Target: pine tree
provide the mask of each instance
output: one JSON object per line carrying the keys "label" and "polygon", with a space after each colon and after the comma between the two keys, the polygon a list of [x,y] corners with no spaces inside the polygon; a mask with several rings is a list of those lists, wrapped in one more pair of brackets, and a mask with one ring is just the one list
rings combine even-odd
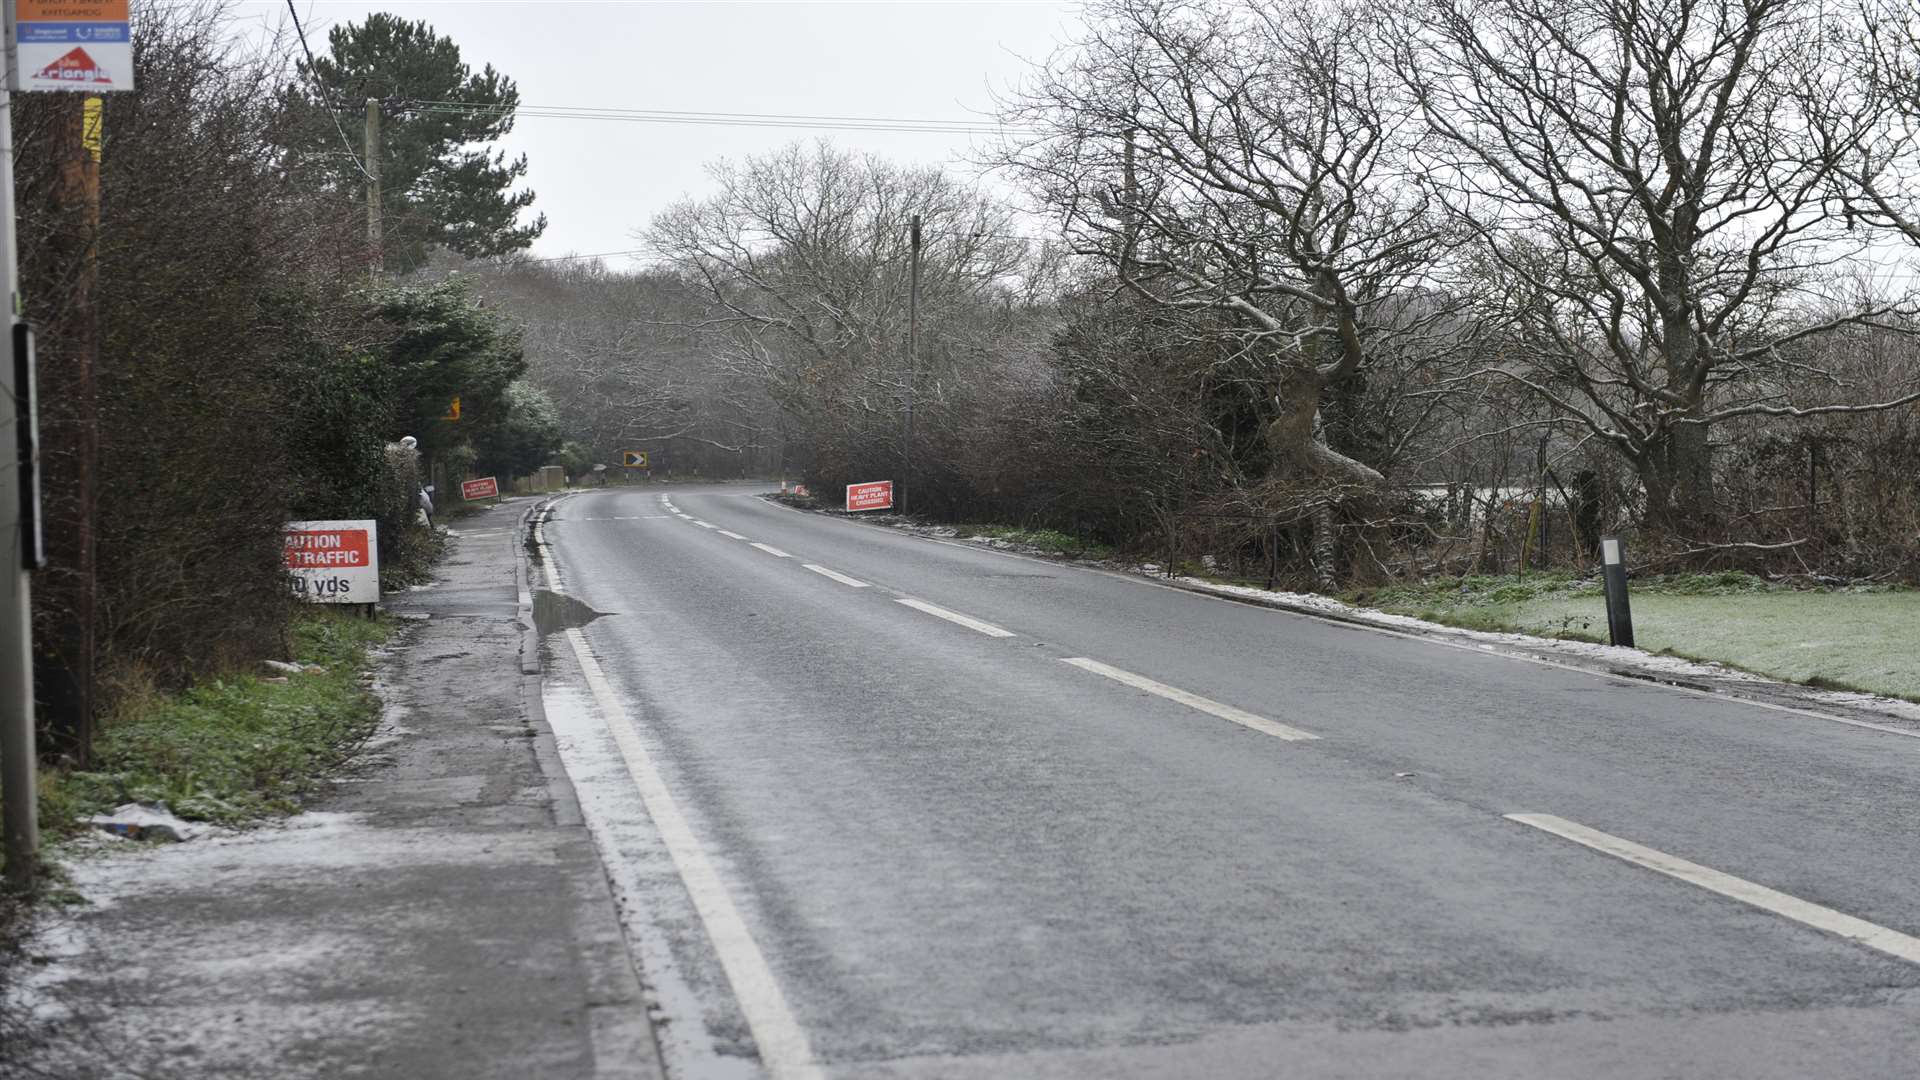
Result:
{"label": "pine tree", "polygon": [[452,40],[436,34],[431,25],[376,12],[362,23],[337,26],[329,34],[330,52],[300,65],[303,82],[289,93],[287,149],[290,167],[320,173],[329,183],[364,193],[366,183],[359,164],[361,124],[369,98],[382,103],[382,204],[386,266],[400,271],[423,263],[429,250],[439,245],[470,257],[485,257],[527,248],[545,229],[544,214],[522,226],[518,218],[536,197],[531,190],[512,190],[528,169],[524,155],[511,160],[488,146],[512,130],[519,98],[516,83],[488,65],[475,75]]}

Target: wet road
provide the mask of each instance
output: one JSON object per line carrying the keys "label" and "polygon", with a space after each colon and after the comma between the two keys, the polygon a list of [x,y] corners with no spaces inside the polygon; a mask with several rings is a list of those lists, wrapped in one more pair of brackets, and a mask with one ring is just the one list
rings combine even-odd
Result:
{"label": "wet road", "polygon": [[550,637],[549,716],[627,909],[629,940],[659,1004],[668,1065],[682,1076],[925,1076],[1912,1077],[1920,1049],[1920,739],[1315,621],[1121,578],[794,512],[755,498],[755,487],[673,485],[564,498],[544,529],[557,588],[603,615]]}

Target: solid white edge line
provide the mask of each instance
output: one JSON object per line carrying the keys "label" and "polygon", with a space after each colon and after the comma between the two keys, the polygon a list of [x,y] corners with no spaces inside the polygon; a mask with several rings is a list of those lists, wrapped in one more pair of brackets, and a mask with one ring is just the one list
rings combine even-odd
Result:
{"label": "solid white edge line", "polygon": [[748,538],[740,534],[722,529],[718,530],[719,534],[732,539],[746,541]]}
{"label": "solid white edge line", "polygon": [[823,566],[812,564],[802,564],[804,568],[845,585],[856,588],[868,588],[869,584]]}
{"label": "solid white edge line", "polygon": [[1575,842],[1589,848],[1862,945],[1915,964],[1920,964],[1920,939],[1766,887],[1549,814],[1519,813],[1502,815],[1507,819]]}
{"label": "solid white edge line", "polygon": [[1318,735],[1229,706],[1134,673],[1083,657],[1063,658],[1062,662],[1179,703],[1197,710],[1286,741],[1304,741],[1320,739]]}
{"label": "solid white edge line", "polygon": [[814,1063],[810,1041],[793,1014],[770,967],[718,873],[671,794],[579,629],[565,631],[586,681],[619,748],[645,808],[669,852],[720,961],[768,1074],[776,1080],[818,1080],[824,1075]]}
{"label": "solid white edge line", "polygon": [[1010,637],[1015,636],[1013,632],[989,623],[913,598],[898,598],[897,602],[923,612],[992,637]]}
{"label": "solid white edge line", "polygon": [[763,543],[756,542],[752,542],[751,546],[779,558],[792,558],[790,554],[779,549]]}

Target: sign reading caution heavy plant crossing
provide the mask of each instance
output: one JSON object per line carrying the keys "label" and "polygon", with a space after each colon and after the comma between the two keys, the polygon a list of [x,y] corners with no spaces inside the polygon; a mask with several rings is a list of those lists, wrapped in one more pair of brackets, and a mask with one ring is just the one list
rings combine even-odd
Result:
{"label": "sign reading caution heavy plant crossing", "polygon": [[893,505],[893,481],[878,481],[848,485],[846,491],[846,510],[851,511],[890,509]]}
{"label": "sign reading caution heavy plant crossing", "polygon": [[24,91],[81,91],[95,93],[133,90],[133,69],[128,0],[18,0],[14,6],[16,54],[13,89]]}

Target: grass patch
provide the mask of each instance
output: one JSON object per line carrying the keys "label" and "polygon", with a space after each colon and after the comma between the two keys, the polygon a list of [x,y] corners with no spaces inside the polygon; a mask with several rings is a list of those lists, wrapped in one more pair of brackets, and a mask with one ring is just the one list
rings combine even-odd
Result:
{"label": "grass patch", "polygon": [[93,767],[87,771],[51,772],[43,777],[43,819],[49,832],[71,827],[75,818],[130,802],[164,802],[181,818],[227,824],[292,813],[322,775],[343,763],[378,724],[379,702],[360,680],[368,650],[388,638],[390,624],[323,609],[300,612],[291,628],[294,661],[325,669],[288,675],[283,683],[262,675],[238,674],[205,681],[177,694],[133,694],[97,733]]}
{"label": "grass patch", "polygon": [[955,525],[957,535],[962,538],[988,537],[1036,549],[1050,554],[1078,558],[1106,558],[1112,555],[1112,547],[1052,529],[1030,529],[1021,527],[990,524]]}
{"label": "grass patch", "polygon": [[[1920,591],[1883,588],[1790,589],[1741,572],[1638,577],[1630,585],[1636,642],[1643,650],[1722,663],[1775,678],[1823,688],[1858,690],[1920,701],[1920,655],[1912,646],[1920,621]],[[1349,595],[1352,602],[1455,626],[1602,642],[1607,640],[1604,598],[1598,579],[1575,579],[1568,575],[1541,574],[1518,578],[1469,577],[1422,582]]]}

